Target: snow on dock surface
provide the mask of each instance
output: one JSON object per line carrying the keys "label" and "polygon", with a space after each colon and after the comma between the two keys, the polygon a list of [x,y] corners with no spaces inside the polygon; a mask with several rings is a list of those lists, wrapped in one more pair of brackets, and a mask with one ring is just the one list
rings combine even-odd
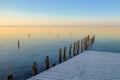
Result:
{"label": "snow on dock surface", "polygon": [[85,51],[85,52],[72,58],[67,61],[60,64],[52,68],[37,75],[36,76],[29,79],[27,80],[120,80],[120,54],[118,53],[99,52],[95,51]]}

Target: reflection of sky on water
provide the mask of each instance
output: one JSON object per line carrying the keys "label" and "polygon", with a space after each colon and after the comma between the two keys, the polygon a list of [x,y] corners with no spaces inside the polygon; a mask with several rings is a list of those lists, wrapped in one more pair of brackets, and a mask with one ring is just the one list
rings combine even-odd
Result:
{"label": "reflection of sky on water", "polygon": [[[5,79],[8,74],[13,72],[17,80],[21,77],[24,79],[30,77],[31,75],[31,70],[32,62],[34,61],[38,61],[39,68],[39,72],[44,70],[44,66],[45,66],[44,62],[46,55],[49,55],[50,57],[50,63],[58,62],[58,53],[60,48],[62,48],[63,49],[66,45],[67,47],[67,52],[68,50],[68,46],[69,48],[70,44],[77,40],[79,40],[89,34],[92,35],[96,35],[96,39],[95,44],[92,46],[91,50],[103,51],[110,52],[116,52],[120,53],[120,48],[119,50],[120,44],[120,36],[119,38],[120,33],[120,29],[118,27],[117,29],[113,28],[0,28],[0,67],[0,71],[1,79]],[[20,48],[19,50],[17,46],[18,44],[18,39],[20,42]]]}

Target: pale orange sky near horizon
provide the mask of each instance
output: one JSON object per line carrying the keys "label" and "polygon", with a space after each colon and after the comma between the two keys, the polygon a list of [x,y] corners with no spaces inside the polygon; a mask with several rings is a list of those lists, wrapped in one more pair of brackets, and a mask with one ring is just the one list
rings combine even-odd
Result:
{"label": "pale orange sky near horizon", "polygon": [[25,18],[19,17],[12,17],[14,18],[10,17],[3,17],[1,18],[0,19],[0,26],[120,26],[120,20],[118,19],[105,19],[89,18],[78,18],[80,19],[76,18],[64,18],[62,17],[63,18],[58,17],[48,18],[40,17],[42,18],[38,17],[40,18],[32,17],[23,17]]}

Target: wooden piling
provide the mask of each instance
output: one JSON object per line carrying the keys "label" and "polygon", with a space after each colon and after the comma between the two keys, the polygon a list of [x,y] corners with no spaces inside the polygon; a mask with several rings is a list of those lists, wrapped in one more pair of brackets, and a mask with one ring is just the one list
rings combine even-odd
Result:
{"label": "wooden piling", "polygon": [[49,56],[46,56],[45,63],[46,61],[46,69],[49,69]]}
{"label": "wooden piling", "polygon": [[64,51],[63,60],[66,61],[67,61],[66,51],[66,47],[64,47]]}
{"label": "wooden piling", "polygon": [[56,66],[56,63],[53,63],[52,67],[53,65],[53,67]]}
{"label": "wooden piling", "polygon": [[74,57],[75,55],[75,45],[76,45],[74,41],[73,53]]}
{"label": "wooden piling", "polygon": [[30,38],[30,33],[28,33],[28,38]]}
{"label": "wooden piling", "polygon": [[69,55],[70,59],[72,56],[71,57],[72,49],[72,45],[71,43],[69,50]]}
{"label": "wooden piling", "polygon": [[81,43],[81,52],[85,51],[84,50],[83,48],[84,42],[84,40],[82,38]]}
{"label": "wooden piling", "polygon": [[85,40],[87,40],[85,36],[84,41],[84,49],[85,51],[87,46],[86,43],[87,41]]}
{"label": "wooden piling", "polygon": [[89,48],[90,36],[88,34],[87,41],[87,49],[89,49]]}
{"label": "wooden piling", "polygon": [[78,44],[77,48],[78,46],[77,50],[77,54],[79,54],[80,50],[80,40],[78,40],[77,44]]}
{"label": "wooden piling", "polygon": [[37,73],[37,62],[33,62],[32,70],[32,74],[34,77]]}
{"label": "wooden piling", "polygon": [[18,49],[20,49],[20,41],[18,39]]}
{"label": "wooden piling", "polygon": [[93,44],[95,40],[95,35],[90,39],[90,43]]}
{"label": "wooden piling", "polygon": [[93,43],[95,40],[95,34],[93,37]]}
{"label": "wooden piling", "polygon": [[59,38],[59,34],[57,34],[57,38]]}
{"label": "wooden piling", "polygon": [[59,54],[59,63],[63,62],[62,61],[62,49],[60,49]]}
{"label": "wooden piling", "polygon": [[14,75],[10,74],[7,79],[8,80],[13,80],[13,76]]}

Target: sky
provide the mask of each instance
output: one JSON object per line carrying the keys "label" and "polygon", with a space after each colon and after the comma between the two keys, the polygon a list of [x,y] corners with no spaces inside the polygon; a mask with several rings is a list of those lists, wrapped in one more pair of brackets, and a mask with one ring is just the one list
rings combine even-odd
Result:
{"label": "sky", "polygon": [[0,26],[120,26],[120,0],[0,0]]}

